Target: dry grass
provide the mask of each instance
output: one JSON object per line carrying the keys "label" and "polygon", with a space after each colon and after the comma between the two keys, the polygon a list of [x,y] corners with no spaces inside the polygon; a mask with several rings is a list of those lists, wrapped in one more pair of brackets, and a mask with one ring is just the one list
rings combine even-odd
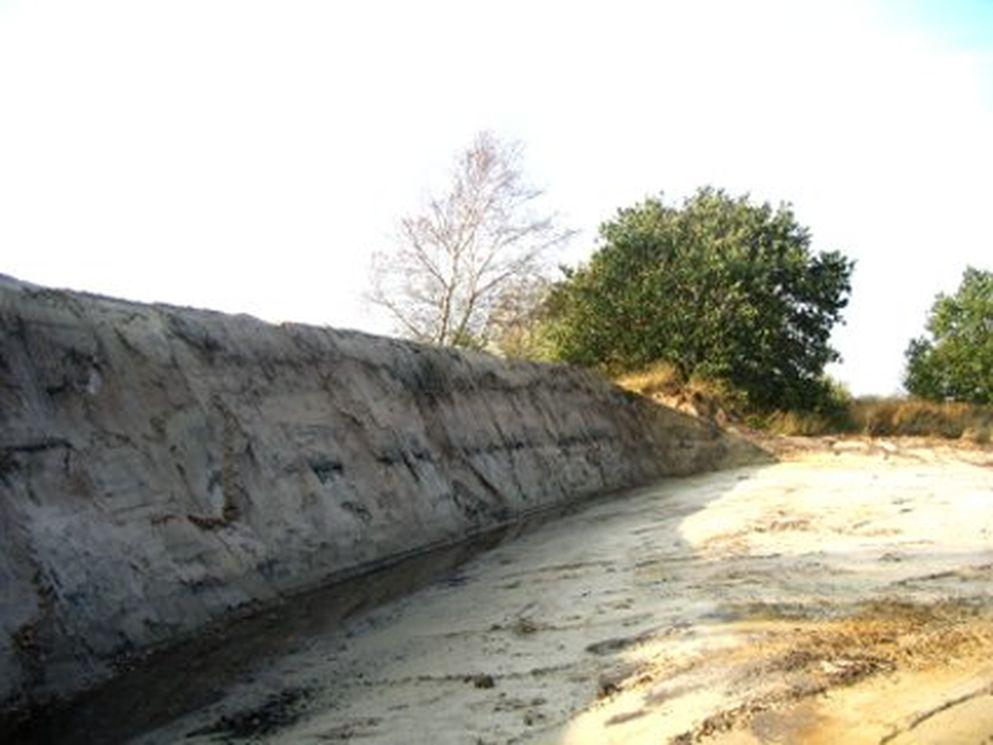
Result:
{"label": "dry grass", "polygon": [[855,401],[852,407],[852,417],[859,431],[870,436],[929,436],[950,439],[963,439],[982,444],[990,442],[993,431],[993,406],[983,406],[952,402],[937,403],[918,399],[886,398],[864,398]]}
{"label": "dry grass", "polygon": [[840,690],[877,675],[906,675],[911,672],[943,669],[951,662],[987,658],[993,643],[993,624],[988,616],[967,605],[949,601],[931,606],[880,600],[870,604],[856,616],[831,620],[805,621],[792,619],[782,623],[761,622],[750,628],[744,623],[751,636],[750,645],[739,650],[722,652],[722,662],[735,664],[731,672],[744,688],[749,680],[774,681],[780,685],[760,690],[744,701],[706,717],[693,729],[671,740],[678,743],[698,743],[732,730],[745,728],[749,720],[764,711],[784,709],[793,703],[832,692],[833,697],[843,695]]}
{"label": "dry grass", "polygon": [[723,424],[741,419],[747,410],[746,399],[744,394],[719,381],[696,377],[684,380],[674,365],[662,362],[640,371],[622,374],[615,379],[615,383],[622,388],[651,398],[663,404],[682,411]]}
{"label": "dry grass", "polygon": [[684,386],[684,382],[675,366],[666,362],[659,362],[641,371],[626,373],[618,376],[615,381],[618,386],[642,395],[649,396],[660,393],[665,394],[671,394],[680,391]]}
{"label": "dry grass", "polygon": [[746,395],[723,382],[696,377],[684,380],[672,364],[661,362],[639,371],[622,374],[615,379],[616,384],[625,389],[651,398],[665,405],[723,424],[731,422],[745,422],[750,427],[778,434],[794,436],[814,436],[837,432],[839,428],[837,422],[823,415],[810,412],[782,411],[758,413],[750,409]]}
{"label": "dry grass", "polygon": [[837,421],[820,414],[808,412],[786,411],[776,411],[757,422],[757,428],[767,431],[773,434],[789,436],[812,437],[828,434],[835,434],[841,431],[848,431],[848,426],[842,427],[838,425]]}
{"label": "dry grass", "polygon": [[993,442],[993,407],[953,402],[938,403],[912,398],[883,398],[869,397],[853,400],[840,399],[839,411],[834,417],[814,412],[788,411],[757,413],[749,410],[745,396],[721,382],[697,378],[683,380],[676,368],[668,363],[659,363],[643,370],[620,375],[615,381],[620,387],[651,398],[665,405],[724,424],[735,421],[747,423],[750,427],[779,435],[808,437],[845,433],[884,437],[915,436],[961,439],[980,444]]}

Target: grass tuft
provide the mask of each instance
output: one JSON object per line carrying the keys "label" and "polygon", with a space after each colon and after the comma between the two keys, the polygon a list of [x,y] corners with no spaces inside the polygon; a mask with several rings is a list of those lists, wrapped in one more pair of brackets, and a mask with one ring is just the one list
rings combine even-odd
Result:
{"label": "grass tuft", "polygon": [[859,431],[871,436],[931,436],[949,439],[964,439],[983,444],[990,442],[993,431],[993,406],[985,406],[956,402],[934,402],[913,398],[881,398],[867,397],[855,401],[852,408],[852,415]]}
{"label": "grass tuft", "polygon": [[615,382],[622,388],[654,399],[664,404],[723,424],[734,421],[743,422],[752,428],[782,435],[810,437],[837,434],[861,434],[876,437],[916,436],[963,440],[985,445],[993,441],[993,406],[953,402],[933,402],[915,398],[892,398],[869,397],[853,399],[841,385],[827,379],[824,400],[812,411],[757,411],[750,407],[746,396],[723,382],[695,377],[685,381],[673,364],[660,362],[643,370],[620,375]]}

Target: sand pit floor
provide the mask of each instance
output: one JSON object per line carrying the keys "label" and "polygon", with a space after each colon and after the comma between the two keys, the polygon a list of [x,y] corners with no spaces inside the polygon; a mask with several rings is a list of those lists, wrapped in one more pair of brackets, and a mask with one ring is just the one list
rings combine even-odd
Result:
{"label": "sand pit floor", "polygon": [[[781,463],[669,481],[585,506],[450,566],[419,589],[365,610],[359,602],[331,622],[322,603],[303,603],[270,616],[264,638],[245,634],[233,652],[206,652],[149,696],[163,699],[144,732],[128,732],[133,742],[412,743],[870,743],[993,743],[993,452],[853,441],[804,450]],[[189,707],[163,715],[170,690],[201,689],[219,669],[221,659],[229,671]],[[351,592],[374,596],[372,576]]]}

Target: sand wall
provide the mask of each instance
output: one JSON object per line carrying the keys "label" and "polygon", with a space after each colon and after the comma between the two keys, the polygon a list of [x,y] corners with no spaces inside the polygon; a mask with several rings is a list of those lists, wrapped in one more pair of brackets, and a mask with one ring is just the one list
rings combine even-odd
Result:
{"label": "sand wall", "polygon": [[712,426],[621,392],[590,373],[568,367],[507,361],[351,332],[289,324],[274,326],[249,317],[163,306],[150,306],[37,287],[0,276],[0,710],[53,696],[69,696],[109,677],[128,655],[175,641],[216,620],[437,544],[458,540],[526,513],[673,474],[686,474],[756,459],[756,451]]}

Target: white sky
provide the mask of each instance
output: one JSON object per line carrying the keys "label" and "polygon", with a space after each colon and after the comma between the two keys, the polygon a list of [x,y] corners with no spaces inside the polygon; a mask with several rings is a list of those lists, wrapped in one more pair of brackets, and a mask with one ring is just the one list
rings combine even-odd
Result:
{"label": "white sky", "polygon": [[858,260],[848,323],[835,337],[846,361],[833,372],[859,393],[896,391],[907,340],[919,333],[935,292],[953,290],[967,262],[993,269],[993,59],[989,46],[962,43],[897,4],[765,2],[252,2],[245,0],[35,2],[0,0],[0,271],[37,283],[256,314],[270,320],[298,320],[384,332],[389,326],[363,303],[369,252],[387,241],[395,217],[415,207],[458,149],[484,128],[525,142],[527,171],[581,235],[563,258],[575,262],[589,253],[597,225],[621,207],[660,190],[678,198],[706,183],[794,204],[799,220],[813,229],[816,248],[840,248]]}

